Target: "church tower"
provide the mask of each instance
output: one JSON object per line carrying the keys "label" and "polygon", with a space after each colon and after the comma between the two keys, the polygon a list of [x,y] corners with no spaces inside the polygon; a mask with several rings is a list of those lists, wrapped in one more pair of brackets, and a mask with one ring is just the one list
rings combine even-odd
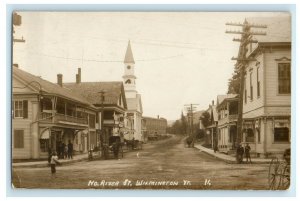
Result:
{"label": "church tower", "polygon": [[126,98],[136,98],[137,93],[136,88],[136,76],[134,75],[134,71],[135,63],[132,52],[131,47],[130,41],[129,40],[128,44],[124,60],[124,72],[123,79],[126,96]]}

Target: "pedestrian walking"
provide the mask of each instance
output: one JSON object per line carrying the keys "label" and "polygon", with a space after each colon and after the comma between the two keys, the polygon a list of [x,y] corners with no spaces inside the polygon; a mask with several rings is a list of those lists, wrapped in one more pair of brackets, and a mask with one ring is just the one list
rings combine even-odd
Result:
{"label": "pedestrian walking", "polygon": [[68,148],[68,158],[71,159],[69,158],[73,159],[73,145],[69,139]]}
{"label": "pedestrian walking", "polygon": [[52,175],[56,173],[56,165],[57,163],[60,164],[59,160],[58,162],[58,157],[56,152],[54,151],[52,154],[50,165],[51,167],[51,171]]}
{"label": "pedestrian walking", "polygon": [[245,153],[246,159],[246,163],[248,163],[248,159],[250,163],[252,163],[250,155],[251,147],[250,148],[249,143],[247,143],[245,147]]}

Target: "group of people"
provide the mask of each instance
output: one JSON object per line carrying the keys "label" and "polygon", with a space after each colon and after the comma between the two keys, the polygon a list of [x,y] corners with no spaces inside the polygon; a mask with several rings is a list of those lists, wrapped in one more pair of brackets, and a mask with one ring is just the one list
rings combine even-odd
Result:
{"label": "group of people", "polygon": [[73,145],[69,139],[69,141],[67,145],[64,143],[60,141],[58,144],[57,149],[57,155],[59,159],[73,159]]}
{"label": "group of people", "polygon": [[51,173],[54,174],[56,173],[56,164],[60,164],[59,159],[73,159],[73,145],[69,139],[69,141],[67,145],[65,143],[59,142],[59,143],[56,149],[57,149],[57,152],[52,150],[50,147],[48,150],[48,162],[50,165],[51,169]]}
{"label": "group of people", "polygon": [[237,162],[239,163],[243,163],[244,153],[246,158],[246,163],[250,162],[251,163],[252,163],[250,154],[251,148],[249,145],[249,144],[248,142],[244,148],[241,143],[240,145],[239,143],[239,147],[238,145],[236,152]]}

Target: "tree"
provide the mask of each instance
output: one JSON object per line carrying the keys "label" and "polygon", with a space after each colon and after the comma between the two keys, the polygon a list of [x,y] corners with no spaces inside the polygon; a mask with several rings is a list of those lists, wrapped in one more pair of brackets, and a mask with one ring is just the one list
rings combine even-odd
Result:
{"label": "tree", "polygon": [[228,86],[228,92],[226,93],[231,94],[239,94],[240,86],[240,71],[237,66],[235,66],[234,71],[233,75],[232,73],[232,78],[229,79]]}
{"label": "tree", "polygon": [[182,111],[181,116],[181,130],[182,134],[186,134],[187,133],[187,129],[188,125],[187,127],[188,124],[186,119]]}
{"label": "tree", "polygon": [[203,126],[206,128],[208,126],[209,126],[211,121],[209,112],[205,111],[200,118],[201,121]]}

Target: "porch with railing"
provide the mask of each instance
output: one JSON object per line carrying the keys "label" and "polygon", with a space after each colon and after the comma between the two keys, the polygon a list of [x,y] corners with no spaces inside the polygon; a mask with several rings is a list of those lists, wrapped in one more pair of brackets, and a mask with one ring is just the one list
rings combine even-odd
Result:
{"label": "porch with railing", "polygon": [[78,124],[82,124],[86,125],[88,124],[88,120],[85,118],[83,118],[72,116],[67,115],[58,113],[53,114],[48,112],[41,112],[40,115],[40,119],[38,119],[42,122],[44,122],[63,123],[61,122],[65,123]]}

